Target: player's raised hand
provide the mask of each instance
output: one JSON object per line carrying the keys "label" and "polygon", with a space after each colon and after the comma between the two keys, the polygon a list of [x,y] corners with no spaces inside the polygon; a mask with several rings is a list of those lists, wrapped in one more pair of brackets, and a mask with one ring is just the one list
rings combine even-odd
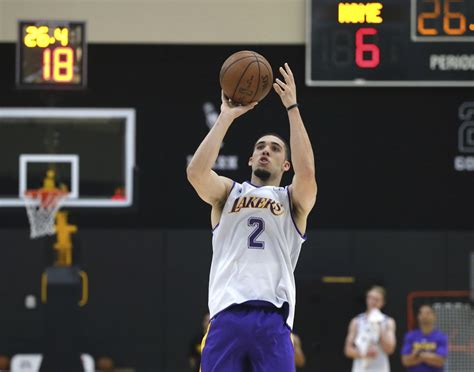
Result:
{"label": "player's raised hand", "polygon": [[221,91],[221,102],[222,100],[221,109],[221,113],[227,115],[228,115],[233,119],[234,119],[253,109],[258,103],[259,102],[252,102],[246,105],[234,105],[231,100],[230,98],[226,97],[223,91]]}
{"label": "player's raised hand", "polygon": [[284,82],[280,78],[276,78],[273,88],[280,97],[283,104],[286,108],[297,103],[296,91],[296,87],[293,74],[288,64],[289,63],[284,63],[284,68],[280,66],[279,71],[282,75]]}

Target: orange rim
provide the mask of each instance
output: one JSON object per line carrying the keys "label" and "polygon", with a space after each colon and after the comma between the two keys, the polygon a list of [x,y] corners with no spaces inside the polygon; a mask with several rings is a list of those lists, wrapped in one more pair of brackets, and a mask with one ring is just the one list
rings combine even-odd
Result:
{"label": "orange rim", "polygon": [[57,189],[48,190],[40,189],[32,189],[30,190],[26,190],[24,194],[26,196],[33,199],[39,200],[43,208],[47,208],[54,207],[57,203],[60,198],[69,194],[65,191]]}

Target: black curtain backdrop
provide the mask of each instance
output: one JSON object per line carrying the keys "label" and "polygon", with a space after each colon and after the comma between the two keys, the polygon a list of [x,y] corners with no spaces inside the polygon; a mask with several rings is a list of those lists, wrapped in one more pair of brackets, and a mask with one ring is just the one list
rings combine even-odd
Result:
{"label": "black curtain backdrop", "polygon": [[[276,72],[279,65],[288,62],[296,75],[301,110],[316,152],[319,191],[317,205],[309,219],[308,236],[296,272],[298,298],[295,331],[301,336],[309,365],[302,371],[339,372],[349,370],[350,363],[342,354],[344,339],[350,318],[364,309],[364,292],[372,284],[386,285],[389,296],[386,312],[397,320],[399,345],[406,327],[406,296],[410,291],[466,289],[468,282],[468,255],[472,248],[474,221],[473,173],[454,171],[454,157],[470,155],[458,151],[459,105],[474,100],[472,89],[426,88],[370,88],[365,89],[307,88],[304,84],[304,46],[285,46],[89,45],[89,88],[78,92],[18,91],[14,85],[14,44],[0,44],[0,107],[133,107],[137,113],[137,189],[134,207],[126,210],[71,209],[69,221],[80,226],[75,242],[75,262],[90,275],[90,301],[81,314],[85,333],[84,350],[94,356],[111,355],[119,366],[135,366],[139,372],[186,371],[189,342],[200,330],[202,316],[206,310],[208,277],[211,255],[209,221],[210,208],[201,201],[187,182],[185,172],[187,155],[192,154],[208,131],[203,105],[209,102],[218,110],[220,97],[218,78],[221,63],[232,53],[241,49],[253,49],[267,57]],[[0,295],[3,301],[0,316],[0,353],[38,352],[44,336],[44,309],[26,310],[23,301],[27,294],[39,295],[41,273],[51,262],[51,241],[29,241],[26,213],[22,208],[0,208]],[[219,172],[238,181],[248,179],[249,171],[246,164],[255,140],[262,132],[273,131],[289,136],[286,112],[272,92],[255,110],[235,122],[227,135],[221,155],[238,157],[239,170]],[[323,285],[321,278],[326,275],[348,275],[357,278],[353,285]],[[398,349],[392,360],[393,372],[402,372]],[[99,155],[104,149],[90,149]]]}
{"label": "black curtain backdrop", "polygon": [[[465,101],[474,101],[472,88],[309,88],[304,85],[304,46],[274,45],[205,46],[169,45],[90,45],[88,57],[89,74],[88,89],[79,92],[19,91],[14,87],[15,45],[0,43],[0,105],[4,107],[131,107],[137,110],[137,188],[135,208],[122,212],[80,210],[75,214],[82,226],[135,227],[207,228],[209,208],[198,199],[185,178],[186,157],[193,153],[208,131],[203,106],[208,101],[218,110],[220,102],[219,72],[222,62],[233,52],[243,49],[254,49],[268,58],[276,75],[278,67],[287,61],[295,73],[302,113],[316,152],[319,193],[317,208],[310,218],[309,228],[469,229],[474,227],[474,173],[454,171],[454,158],[461,154],[458,150],[458,130],[463,122],[458,116],[458,109]],[[254,142],[261,133],[274,131],[288,137],[289,131],[286,114],[276,94],[272,92],[257,108],[235,122],[225,139],[222,155],[238,155],[239,170],[219,172],[240,181],[250,178],[247,163]],[[26,224],[23,212],[0,209],[0,220],[7,226],[18,227]],[[90,148],[99,156],[105,149]]]}
{"label": "black curtain backdrop", "polygon": [[[95,357],[109,355],[121,366],[136,366],[139,372],[187,371],[189,343],[201,330],[202,317],[207,308],[208,278],[212,252],[210,231],[201,230],[97,229],[82,229],[74,246],[78,253],[75,263],[88,273],[90,285],[89,303],[79,312],[81,349]],[[396,320],[398,347],[391,359],[393,372],[403,372],[399,360],[400,347],[406,328],[406,301],[408,293],[419,290],[454,290],[467,288],[469,275],[468,257],[474,240],[474,233],[444,232],[414,232],[357,230],[309,230],[295,273],[297,288],[297,304],[294,330],[301,337],[308,362],[303,372],[350,371],[350,361],[343,356],[344,340],[350,319],[365,309],[365,290],[374,283],[385,286],[389,295],[384,311]],[[46,308],[42,306],[32,310],[25,309],[24,298],[30,293],[39,299],[41,273],[48,264],[45,259],[52,248],[43,241],[29,241],[27,229],[0,230],[0,293],[2,300],[0,315],[0,354],[33,353],[43,350],[52,325]],[[322,281],[323,276],[354,276],[355,282],[351,284],[329,284]]]}

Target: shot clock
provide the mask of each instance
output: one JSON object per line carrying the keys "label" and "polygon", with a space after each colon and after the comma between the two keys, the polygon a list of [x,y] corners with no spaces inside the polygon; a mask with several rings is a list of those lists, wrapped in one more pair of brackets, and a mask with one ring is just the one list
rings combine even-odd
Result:
{"label": "shot clock", "polygon": [[366,1],[308,0],[308,14],[306,58],[306,81],[309,86],[474,86],[474,0],[390,0]]}
{"label": "shot clock", "polygon": [[24,88],[40,88],[47,89],[56,88],[77,89],[84,88],[86,84],[86,53],[85,22],[55,21],[20,21],[18,29],[16,79],[17,87]]}

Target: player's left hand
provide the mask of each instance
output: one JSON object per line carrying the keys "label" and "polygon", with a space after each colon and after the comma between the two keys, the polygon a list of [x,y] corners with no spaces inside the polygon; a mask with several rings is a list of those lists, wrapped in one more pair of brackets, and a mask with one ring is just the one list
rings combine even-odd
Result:
{"label": "player's left hand", "polygon": [[285,62],[284,67],[280,67],[279,70],[284,80],[283,82],[280,78],[276,78],[273,88],[280,97],[283,104],[286,108],[296,103],[297,103],[296,91],[296,87],[293,74],[287,62],[286,64]]}

